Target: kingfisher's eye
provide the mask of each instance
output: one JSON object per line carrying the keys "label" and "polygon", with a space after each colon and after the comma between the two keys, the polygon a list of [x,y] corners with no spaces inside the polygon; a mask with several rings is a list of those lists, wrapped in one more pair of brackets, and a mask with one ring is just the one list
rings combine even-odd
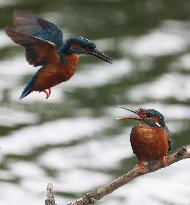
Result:
{"label": "kingfisher's eye", "polygon": [[91,49],[89,47],[85,46],[81,47],[86,51],[90,51]]}
{"label": "kingfisher's eye", "polygon": [[140,117],[145,118],[147,117],[147,113],[142,109],[141,108],[137,110],[139,111],[137,113]]}
{"label": "kingfisher's eye", "polygon": [[147,113],[147,117],[151,118],[150,117],[152,116],[151,113]]}

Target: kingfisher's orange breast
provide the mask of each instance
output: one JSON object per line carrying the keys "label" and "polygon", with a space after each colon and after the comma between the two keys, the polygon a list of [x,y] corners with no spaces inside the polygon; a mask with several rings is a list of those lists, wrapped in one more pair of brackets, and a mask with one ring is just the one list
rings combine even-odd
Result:
{"label": "kingfisher's orange breast", "polygon": [[131,132],[130,139],[132,147],[134,153],[140,161],[151,161],[161,159],[162,157],[167,155],[168,149],[169,148],[168,143],[168,136],[166,132],[161,128],[151,128],[150,126],[143,124],[139,124],[134,127],[133,128]]}
{"label": "kingfisher's orange breast", "polygon": [[60,64],[62,63],[54,64],[50,64],[46,65],[39,70],[37,79],[33,87],[33,91],[42,91],[46,89],[50,88],[59,84],[70,79],[76,71],[78,62],[78,55],[74,54],[70,55],[69,54],[66,58],[66,64]]}

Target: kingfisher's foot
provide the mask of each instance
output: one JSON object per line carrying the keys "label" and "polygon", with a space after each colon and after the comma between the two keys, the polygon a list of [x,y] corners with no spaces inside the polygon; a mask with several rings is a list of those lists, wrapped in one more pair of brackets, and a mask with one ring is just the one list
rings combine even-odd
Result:
{"label": "kingfisher's foot", "polygon": [[166,156],[163,156],[162,158],[162,162],[163,166],[168,166],[168,162]]}
{"label": "kingfisher's foot", "polygon": [[139,173],[142,174],[143,174],[144,168],[143,162],[141,161],[140,160],[139,167]]}
{"label": "kingfisher's foot", "polygon": [[48,99],[51,94],[51,88],[47,89],[43,90],[43,91],[46,95],[46,99]]}

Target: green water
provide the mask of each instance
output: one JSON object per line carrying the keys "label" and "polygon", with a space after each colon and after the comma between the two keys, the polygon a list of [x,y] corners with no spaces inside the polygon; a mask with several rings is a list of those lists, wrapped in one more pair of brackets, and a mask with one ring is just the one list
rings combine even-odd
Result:
{"label": "green water", "polygon": [[[1,163],[0,168],[0,186],[5,187],[6,192],[15,193],[16,203],[21,204],[26,204],[27,197],[31,196],[30,203],[43,203],[45,185],[50,181],[54,183],[57,196],[62,204],[74,200],[82,193],[92,189],[124,173],[131,168],[137,161],[130,148],[129,139],[130,130],[134,123],[116,122],[111,118],[128,114],[113,107],[116,105],[125,105],[131,108],[145,107],[157,109],[164,114],[173,139],[173,151],[182,146],[188,146],[190,142],[190,107],[190,57],[189,53],[190,49],[190,2],[173,0],[161,1],[155,0],[151,1],[107,0],[75,0],[65,1],[61,0],[53,1],[19,0],[0,3],[0,26],[2,39],[0,43],[0,104],[1,115],[0,130]],[[52,89],[52,95],[49,100],[45,100],[45,96],[37,93],[32,94],[22,101],[18,100],[23,87],[29,77],[37,69],[29,67],[24,58],[24,50],[10,41],[4,36],[3,29],[7,26],[13,26],[12,15],[14,8],[18,8],[29,11],[36,15],[46,18],[60,26],[64,33],[64,38],[74,35],[80,35],[95,41],[98,47],[114,59],[113,65],[108,65],[95,58],[87,56],[81,56],[76,75],[68,82]],[[184,198],[173,198],[157,195],[147,191],[142,198],[146,204],[190,204],[190,191],[187,187],[184,193]],[[131,193],[125,188],[122,192],[105,199],[102,204],[138,204],[138,200],[133,202]],[[2,193],[2,205],[10,204],[10,200],[7,195]],[[80,177],[84,185],[79,180],[80,186],[75,186],[68,180],[72,178],[77,181]],[[180,182],[177,189],[168,193],[169,197],[176,191],[180,191],[180,187],[186,187],[185,183]],[[95,183],[89,185],[91,173]],[[58,156],[63,157],[63,161],[56,162]],[[38,184],[38,174],[43,180]],[[186,181],[190,180],[185,172]],[[173,186],[168,181],[168,187]],[[133,185],[138,190],[138,184]],[[171,173],[176,172],[173,167]],[[33,166],[36,171],[31,171]],[[61,136],[57,140],[56,136]]]}

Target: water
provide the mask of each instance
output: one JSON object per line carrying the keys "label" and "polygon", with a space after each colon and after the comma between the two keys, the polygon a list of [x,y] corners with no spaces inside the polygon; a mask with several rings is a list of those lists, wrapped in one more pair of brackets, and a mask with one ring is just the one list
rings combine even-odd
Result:
{"label": "water", "polygon": [[[58,204],[66,204],[76,199],[84,193],[104,184],[126,172],[134,166],[137,161],[132,152],[129,141],[130,130],[134,123],[129,123],[113,121],[113,117],[123,116],[127,113],[112,106],[117,105],[125,105],[130,108],[155,108],[164,114],[174,142],[173,151],[184,145],[190,149],[190,116],[190,53],[190,14],[190,1],[128,1],[124,0],[112,1],[105,0],[97,1],[80,0],[64,1],[36,1],[32,0],[6,1],[0,0],[0,138],[0,205],[25,204],[31,205],[44,203],[46,186],[49,182],[53,183],[56,194],[56,200]],[[43,94],[33,93],[21,101],[18,99],[27,78],[37,70],[28,65],[24,57],[24,50],[12,43],[4,33],[3,28],[8,25],[12,25],[11,15],[14,8],[19,8],[27,10],[58,24],[64,32],[64,38],[74,35],[82,35],[95,41],[98,47],[114,58],[113,65],[104,63],[96,58],[81,56],[77,72],[71,80],[52,89],[52,96],[47,101]],[[159,205],[190,205],[189,173],[190,165],[189,160],[184,160],[165,169],[136,179],[99,202],[105,205],[109,204],[116,205],[121,204],[136,205],[140,202],[144,204]]]}

